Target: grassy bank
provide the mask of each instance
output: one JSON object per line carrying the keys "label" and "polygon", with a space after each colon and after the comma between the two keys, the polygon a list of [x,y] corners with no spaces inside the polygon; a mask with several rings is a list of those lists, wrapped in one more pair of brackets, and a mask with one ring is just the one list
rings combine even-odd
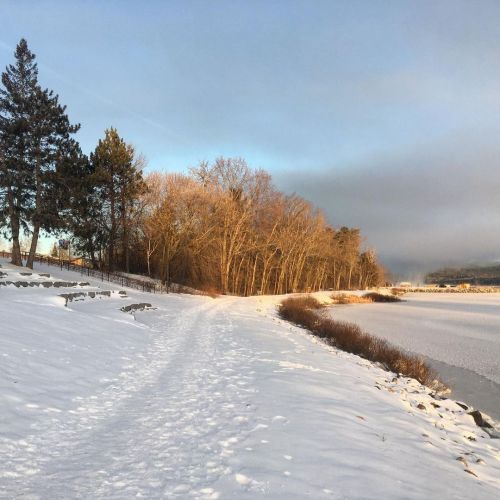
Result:
{"label": "grassy bank", "polygon": [[328,344],[347,352],[358,355],[371,361],[381,363],[386,369],[415,379],[432,389],[441,390],[445,388],[444,384],[438,381],[436,372],[427,365],[422,358],[409,354],[381,339],[364,332],[360,327],[352,323],[337,321],[320,313],[325,306],[311,296],[285,299],[280,306],[279,313],[282,318],[308,330],[314,335],[320,338]]}
{"label": "grassy bank", "polygon": [[402,301],[398,296],[378,293],[376,292],[370,292],[363,295],[350,294],[346,293],[334,293],[331,298],[333,304],[363,304],[377,302],[400,302]]}

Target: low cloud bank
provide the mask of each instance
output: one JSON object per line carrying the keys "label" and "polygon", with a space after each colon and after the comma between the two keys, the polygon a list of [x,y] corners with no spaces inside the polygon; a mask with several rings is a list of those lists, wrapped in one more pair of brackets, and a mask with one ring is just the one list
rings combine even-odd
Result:
{"label": "low cloud bank", "polygon": [[328,168],[308,172],[282,173],[275,176],[280,188],[297,192],[322,207],[333,224],[360,227],[369,245],[376,248],[383,262],[395,273],[413,275],[444,265],[491,261],[500,258],[500,145],[467,134],[430,147],[414,147],[398,154],[383,156],[350,168],[338,169]]}

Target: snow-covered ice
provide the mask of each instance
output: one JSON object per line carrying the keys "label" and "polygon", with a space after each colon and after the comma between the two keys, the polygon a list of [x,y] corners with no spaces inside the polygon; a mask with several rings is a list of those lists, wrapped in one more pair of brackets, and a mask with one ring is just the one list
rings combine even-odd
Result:
{"label": "snow-covered ice", "polygon": [[354,322],[370,333],[386,339],[403,348],[437,361],[435,365],[445,378],[451,379],[457,393],[474,404],[483,406],[500,420],[500,293],[485,294],[463,293],[411,293],[404,296],[404,302],[396,303],[382,303],[333,306],[329,309],[332,317],[338,320]]}
{"label": "snow-covered ice", "polygon": [[[36,287],[17,288],[0,286],[0,496],[4,498],[265,498],[280,499],[309,498],[497,498],[500,494],[500,443],[474,424],[473,419],[452,400],[436,400],[417,382],[395,377],[364,360],[332,349],[276,316],[277,297],[217,298],[176,295],[150,295],[128,289],[126,298],[117,293],[68,303],[57,295],[70,290]],[[131,314],[120,311],[123,305],[149,301],[156,309]],[[120,286],[90,280],[89,286],[79,286],[79,291],[100,289],[120,291]],[[77,274],[42,267],[62,280],[83,281]]]}

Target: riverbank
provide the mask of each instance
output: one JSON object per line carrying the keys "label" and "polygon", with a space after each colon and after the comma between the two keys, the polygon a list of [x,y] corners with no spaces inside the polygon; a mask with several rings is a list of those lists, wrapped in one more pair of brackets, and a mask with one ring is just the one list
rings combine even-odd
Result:
{"label": "riverbank", "polygon": [[475,406],[482,409],[498,420],[500,416],[500,293],[490,294],[455,294],[412,293],[404,295],[402,303],[388,304],[335,305],[329,309],[331,316],[340,321],[347,321],[355,323],[368,332],[411,352],[424,356],[451,387],[455,398],[467,400]]}

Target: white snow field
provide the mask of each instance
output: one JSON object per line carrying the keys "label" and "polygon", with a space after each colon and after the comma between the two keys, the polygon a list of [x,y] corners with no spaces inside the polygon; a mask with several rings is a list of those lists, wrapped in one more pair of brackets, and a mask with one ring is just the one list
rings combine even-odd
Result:
{"label": "white snow field", "polygon": [[[127,289],[127,295],[83,296],[67,305],[59,293],[120,289],[112,284],[91,283],[59,288],[0,286],[0,498],[53,499],[199,498],[344,499],[456,498],[495,499],[500,497],[500,443],[475,424],[472,417],[451,399],[435,399],[415,381],[394,376],[366,361],[323,345],[305,332],[277,318],[275,307],[278,297],[212,298],[181,295],[149,295]],[[1,281],[49,280],[40,276],[21,277],[3,261]],[[54,274],[52,280],[84,281],[78,275],[49,268],[37,268]],[[148,301],[157,309],[125,314],[121,306]]]}
{"label": "white snow field", "polygon": [[479,293],[410,293],[403,296],[404,302],[342,305],[329,308],[332,317],[338,320],[354,322],[371,334],[387,339],[394,344],[437,361],[436,366],[453,384],[457,395],[489,411],[500,420],[500,293],[485,294]]}

